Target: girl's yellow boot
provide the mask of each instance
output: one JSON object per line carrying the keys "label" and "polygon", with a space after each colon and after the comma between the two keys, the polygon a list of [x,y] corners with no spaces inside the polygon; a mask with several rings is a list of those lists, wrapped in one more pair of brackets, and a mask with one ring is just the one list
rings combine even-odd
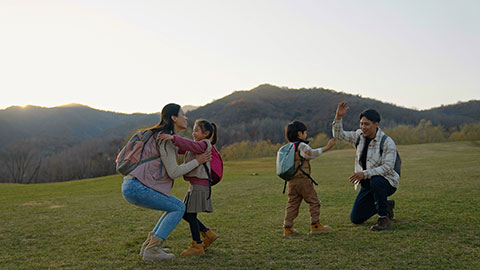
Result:
{"label": "girl's yellow boot", "polygon": [[213,231],[209,230],[205,232],[201,232],[201,235],[203,239],[203,248],[206,250],[208,246],[209,246],[219,237]]}
{"label": "girl's yellow boot", "polygon": [[182,252],[181,255],[184,256],[201,256],[205,255],[205,252],[202,243],[198,243],[195,241],[191,241],[190,247]]}

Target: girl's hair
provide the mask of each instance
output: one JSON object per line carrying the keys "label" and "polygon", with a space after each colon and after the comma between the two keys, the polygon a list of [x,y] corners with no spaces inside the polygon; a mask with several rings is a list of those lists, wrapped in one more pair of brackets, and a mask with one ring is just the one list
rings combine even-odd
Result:
{"label": "girl's hair", "polygon": [[207,131],[209,131],[209,136],[208,134],[207,139],[211,139],[211,144],[213,145],[216,143],[217,139],[217,127],[215,123],[207,121],[208,120],[203,119],[199,119],[195,121],[195,125],[199,126],[202,132],[204,133]]}
{"label": "girl's hair", "polygon": [[298,138],[298,131],[303,132],[307,130],[305,124],[297,120],[294,121],[289,123],[285,128],[285,134],[286,138],[289,142],[293,142],[300,141],[302,140]]}
{"label": "girl's hair", "polygon": [[154,131],[161,131],[162,133],[173,134],[174,132],[174,123],[172,117],[173,116],[178,116],[179,112],[180,112],[181,106],[177,104],[171,103],[164,106],[161,113],[161,121],[153,127],[149,128]]}

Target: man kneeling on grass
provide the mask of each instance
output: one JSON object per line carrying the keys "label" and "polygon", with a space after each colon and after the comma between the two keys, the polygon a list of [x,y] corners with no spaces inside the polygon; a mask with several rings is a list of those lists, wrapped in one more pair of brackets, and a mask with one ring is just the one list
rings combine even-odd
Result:
{"label": "man kneeling on grass", "polygon": [[376,110],[370,109],[363,111],[360,115],[360,129],[356,131],[343,131],[342,118],[347,112],[349,108],[345,102],[340,102],[337,108],[336,116],[332,126],[334,139],[345,141],[356,147],[355,172],[348,180],[355,184],[355,190],[360,183],[361,189],[357,196],[352,209],[350,217],[351,221],[356,224],[361,224],[376,213],[378,213],[379,217],[376,225],[371,226],[371,230],[376,231],[388,229],[393,218],[393,210],[395,202],[392,200],[387,200],[387,197],[392,195],[399,186],[399,175],[394,169],[397,156],[396,146],[393,140],[387,136],[383,142],[383,151],[380,151],[381,147],[382,139],[385,135],[378,126],[380,121],[380,115]]}

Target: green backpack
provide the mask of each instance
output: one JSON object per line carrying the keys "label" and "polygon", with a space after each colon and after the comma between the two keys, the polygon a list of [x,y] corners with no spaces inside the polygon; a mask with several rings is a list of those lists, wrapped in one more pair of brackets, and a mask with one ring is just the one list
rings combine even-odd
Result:
{"label": "green backpack", "polygon": [[295,153],[300,143],[301,142],[290,142],[280,148],[277,153],[276,166],[276,174],[285,181],[284,186],[283,193],[285,193],[286,187],[286,182],[292,179],[296,173],[300,170],[304,174],[316,185],[318,185],[312,177],[308,174],[301,168],[303,164],[304,159],[302,156],[299,166],[295,169]]}

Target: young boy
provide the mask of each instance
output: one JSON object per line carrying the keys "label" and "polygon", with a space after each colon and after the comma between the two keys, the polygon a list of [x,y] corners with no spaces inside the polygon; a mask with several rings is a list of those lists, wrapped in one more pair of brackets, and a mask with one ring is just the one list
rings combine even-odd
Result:
{"label": "young boy", "polygon": [[321,204],[310,178],[306,174],[311,174],[311,169],[309,160],[319,156],[323,153],[331,149],[335,144],[335,139],[330,139],[327,145],[323,148],[313,149],[308,145],[307,136],[307,128],[301,121],[293,121],[286,126],[286,137],[289,142],[299,143],[295,155],[295,168],[299,167],[303,158],[301,169],[299,169],[292,179],[287,182],[288,194],[288,199],[285,211],[284,230],[284,236],[287,236],[298,233],[293,227],[294,220],[298,215],[300,205],[303,199],[308,203],[311,217],[311,233],[314,234],[331,231],[331,227],[322,225],[319,220]]}

